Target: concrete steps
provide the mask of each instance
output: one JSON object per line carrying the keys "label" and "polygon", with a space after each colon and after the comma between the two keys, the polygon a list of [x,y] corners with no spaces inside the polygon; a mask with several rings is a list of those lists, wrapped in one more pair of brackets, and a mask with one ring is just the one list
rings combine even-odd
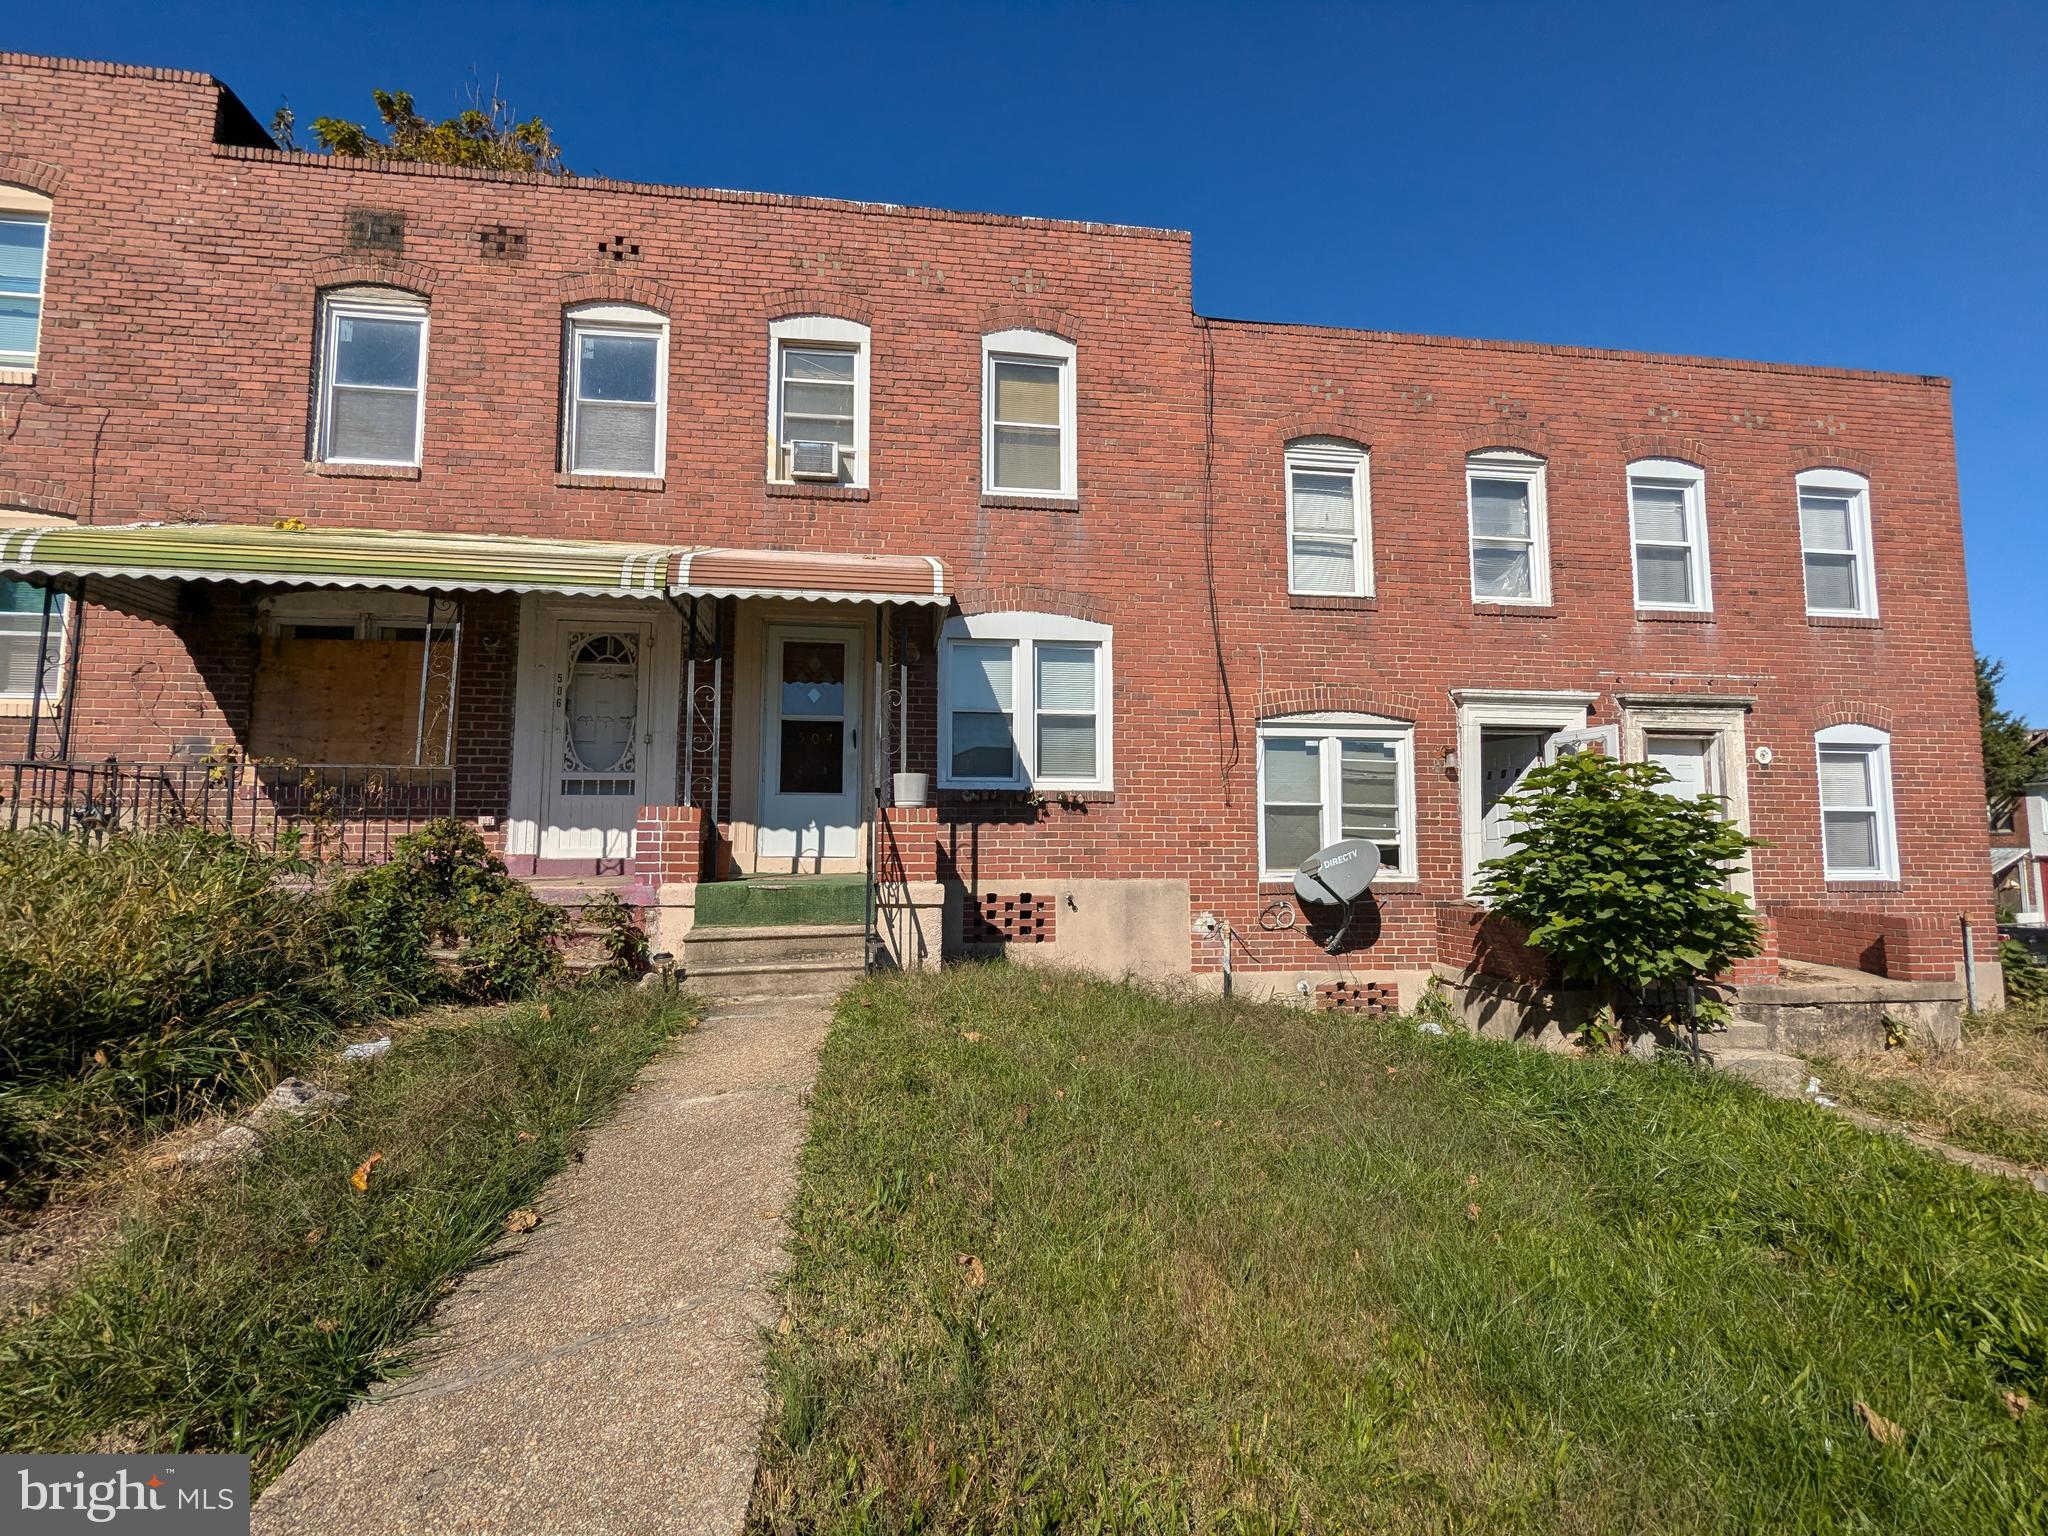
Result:
{"label": "concrete steps", "polygon": [[683,945],[682,982],[692,992],[716,1003],[830,998],[861,977],[866,971],[866,931],[862,925],[837,924],[789,927],[701,927],[691,930]]}

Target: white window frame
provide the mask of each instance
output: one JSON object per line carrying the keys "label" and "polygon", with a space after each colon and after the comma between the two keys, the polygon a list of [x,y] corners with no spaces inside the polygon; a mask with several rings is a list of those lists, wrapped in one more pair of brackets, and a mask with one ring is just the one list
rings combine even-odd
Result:
{"label": "white window frame", "polygon": [[[424,456],[424,407],[429,368],[430,316],[427,301],[404,290],[383,288],[353,288],[330,291],[321,298],[321,339],[315,444],[319,463],[418,468]],[[331,452],[332,396],[338,352],[338,326],[346,318],[389,320],[396,318],[416,319],[420,330],[413,457],[406,460],[338,457]]]}
{"label": "white window frame", "polygon": [[[1375,594],[1370,485],[1370,452],[1364,446],[1343,439],[1320,437],[1297,439],[1286,446],[1283,458],[1283,496],[1289,595],[1371,597]],[[1351,587],[1345,591],[1303,588],[1296,576],[1293,483],[1296,473],[1350,475],[1353,486],[1353,536],[1357,553]]]}
{"label": "white window frame", "polygon": [[[1114,661],[1113,627],[1060,615],[1014,611],[953,617],[942,627],[938,660],[939,696],[939,787],[957,789],[1042,789],[1050,791],[1111,791],[1114,786],[1113,742]],[[961,641],[1011,644],[1013,692],[1011,715],[1016,772],[1008,778],[965,778],[952,775],[952,702],[950,696],[950,650]],[[1052,778],[1036,773],[1038,709],[1036,647],[1040,644],[1094,646],[1097,650],[1096,680],[1097,772],[1089,778]]]}
{"label": "white window frame", "polygon": [[[982,339],[982,484],[984,495],[1060,500],[1077,499],[1077,350],[1071,342],[1045,332],[1013,329],[986,334]],[[1059,489],[1002,486],[995,481],[995,363],[1009,360],[1060,367],[1059,410],[1061,481]]]}
{"label": "white window frame", "polygon": [[[1547,515],[1547,463],[1542,457],[1506,450],[1493,450],[1468,454],[1466,464],[1468,527],[1468,571],[1472,601],[1481,606],[1548,606],[1551,601]],[[1481,479],[1522,481],[1528,487],[1530,592],[1525,598],[1482,594],[1478,586],[1476,555],[1480,544],[1508,544],[1516,541],[1477,532],[1472,495],[1472,481]]]}
{"label": "white window frame", "polygon": [[1397,872],[1383,868],[1374,885],[1415,885],[1420,883],[1416,842],[1416,795],[1412,722],[1362,713],[1319,712],[1269,718],[1258,722],[1256,737],[1257,798],[1256,807],[1259,879],[1262,884],[1291,884],[1296,873],[1295,867],[1275,868],[1269,862],[1266,845],[1267,794],[1264,745],[1270,739],[1321,741],[1320,760],[1322,798],[1319,848],[1340,840],[1342,828],[1342,742],[1355,741],[1389,744],[1395,748],[1397,780],[1397,833],[1405,867]]}
{"label": "white window frame", "polygon": [[[1826,882],[1896,882],[1900,876],[1889,734],[1875,727],[1851,723],[1827,727],[1815,733],[1815,764],[1822,865]],[[1875,815],[1878,868],[1861,870],[1838,870],[1828,865],[1825,830],[1828,811],[1820,766],[1822,754],[1829,749],[1862,751],[1869,761]]]}
{"label": "white window frame", "polygon": [[[1629,547],[1635,608],[1645,611],[1712,612],[1711,569],[1705,499],[1705,470],[1685,461],[1665,459],[1642,459],[1628,464],[1626,474]],[[1683,491],[1689,542],[1683,546],[1649,540],[1660,547],[1687,548],[1694,601],[1684,603],[1648,601],[1642,596],[1638,555],[1639,540],[1635,523],[1634,492],[1638,482],[1679,486]]]}
{"label": "white window frame", "polygon": [[8,289],[8,296],[34,299],[37,305],[36,329],[29,353],[0,355],[0,382],[31,382],[40,362],[41,337],[48,317],[48,279],[51,243],[54,237],[54,203],[49,197],[18,187],[0,185],[0,221],[39,224],[43,231],[40,268],[37,277],[37,291],[32,295]]}
{"label": "white window frame", "polygon": [[[668,400],[669,320],[665,314],[642,306],[607,303],[586,303],[565,310],[562,335],[563,359],[563,437],[560,462],[564,474],[589,479],[665,479],[666,466],[666,423]],[[651,336],[656,340],[654,467],[650,470],[580,470],[575,467],[576,443],[580,411],[580,349],[576,342],[581,334],[644,339]]]}
{"label": "white window frame", "polygon": [[782,427],[782,368],[785,348],[849,351],[854,357],[853,448],[841,450],[842,484],[861,488],[870,484],[870,419],[871,329],[865,324],[829,315],[812,314],[785,318],[770,323],[769,367],[767,405],[769,453],[767,478],[775,484],[796,483],[788,473],[787,440]]}
{"label": "white window frame", "polygon": [[[42,695],[42,712],[45,719],[58,715],[68,677],[72,623],[77,607],[68,594],[60,592],[52,606],[52,651],[43,655],[45,686]],[[21,530],[75,526],[74,519],[0,505],[0,537]],[[0,690],[0,719],[28,717],[35,702],[32,678],[30,688],[20,691]],[[31,613],[34,633],[40,634],[40,610]]]}
{"label": "white window frame", "polygon": [[1846,609],[1816,607],[1807,586],[1806,612],[1813,616],[1877,618],[1878,611],[1868,478],[1854,472],[1834,469],[1814,469],[1801,472],[1795,480],[1795,505],[1801,550],[1802,582],[1806,583],[1806,546],[1803,513],[1797,502],[1808,493],[1846,497],[1850,500],[1849,528],[1852,547],[1846,550],[1813,551],[1828,554],[1849,554],[1854,560],[1856,604]]}

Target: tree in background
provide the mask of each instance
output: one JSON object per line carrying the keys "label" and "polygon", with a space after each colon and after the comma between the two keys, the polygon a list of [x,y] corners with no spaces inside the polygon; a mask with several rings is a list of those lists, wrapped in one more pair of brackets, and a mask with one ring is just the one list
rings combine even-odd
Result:
{"label": "tree in background", "polygon": [[1997,693],[2005,672],[2004,663],[1979,655],[1976,660],[1978,697],[1982,735],[1985,787],[1988,804],[2000,806],[2018,796],[2027,784],[2048,775],[2048,746],[2036,740],[2034,732],[2020,719],[1999,706]]}
{"label": "tree in background", "polygon": [[[1622,994],[1692,983],[1723,973],[1733,961],[1760,953],[1762,933],[1747,896],[1729,888],[1729,877],[1755,842],[1728,821],[1719,797],[1682,798],[1667,791],[1671,775],[1658,764],[1620,762],[1594,752],[1576,752],[1528,773],[1521,789],[1503,799],[1517,823],[1508,854],[1482,864],[1479,892],[1497,912],[1526,926],[1531,944],[1557,959],[1565,978],[1595,987],[1601,1010],[1582,1032],[1589,1043],[1619,1043]],[[1718,1004],[1701,1003],[1698,1017],[1712,1026],[1725,1017]]]}
{"label": "tree in background", "polygon": [[[560,175],[565,171],[560,150],[547,124],[537,116],[520,123],[494,86],[487,98],[473,79],[468,88],[468,106],[438,123],[419,115],[410,92],[373,90],[372,95],[386,135],[381,139],[365,124],[332,117],[317,118],[312,125],[312,135],[322,149],[336,156]],[[281,149],[298,150],[295,115],[287,103],[273,117],[270,133]]]}

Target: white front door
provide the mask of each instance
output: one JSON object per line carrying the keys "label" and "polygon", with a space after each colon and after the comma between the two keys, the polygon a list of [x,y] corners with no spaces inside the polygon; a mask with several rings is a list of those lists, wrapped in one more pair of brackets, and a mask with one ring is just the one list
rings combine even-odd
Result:
{"label": "white front door", "polygon": [[1482,731],[1480,803],[1481,815],[1481,862],[1509,853],[1509,840],[1517,825],[1501,798],[1515,790],[1530,771],[1541,762],[1548,734],[1489,730]]}
{"label": "white front door", "polygon": [[798,871],[826,860],[849,860],[858,856],[861,637],[859,629],[777,624],[768,627],[764,670],[763,773],[755,864],[760,872]]}
{"label": "white front door", "polygon": [[602,620],[567,618],[554,622],[552,708],[539,853],[541,859],[618,861],[629,858],[654,738],[651,687],[654,624],[648,620]]}

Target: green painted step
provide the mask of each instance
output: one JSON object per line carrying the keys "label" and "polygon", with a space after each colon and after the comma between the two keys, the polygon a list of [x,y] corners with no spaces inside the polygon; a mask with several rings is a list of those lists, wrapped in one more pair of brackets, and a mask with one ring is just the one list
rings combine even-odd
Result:
{"label": "green painted step", "polygon": [[816,926],[863,923],[866,915],[866,874],[752,877],[740,880],[700,884],[696,891],[695,924],[704,927]]}

